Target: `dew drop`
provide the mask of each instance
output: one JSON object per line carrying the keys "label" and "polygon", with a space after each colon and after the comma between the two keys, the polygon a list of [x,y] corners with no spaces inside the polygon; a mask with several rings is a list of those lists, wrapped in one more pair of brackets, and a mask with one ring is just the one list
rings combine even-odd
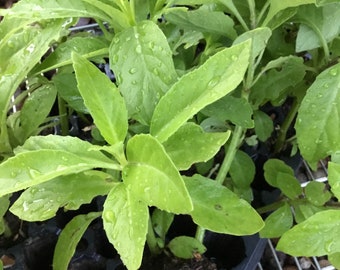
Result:
{"label": "dew drop", "polygon": [[150,187],[146,187],[145,189],[144,187],[144,192],[146,193],[150,191]]}
{"label": "dew drop", "polygon": [[138,39],[140,35],[139,33],[135,33],[134,36],[137,40]]}
{"label": "dew drop", "polygon": [[10,48],[14,48],[14,42],[10,40],[7,42],[7,46]]}
{"label": "dew drop", "polygon": [[221,76],[217,76],[213,78],[209,81],[208,86],[208,87],[212,88],[218,84],[221,78],[219,77]]}
{"label": "dew drop", "polygon": [[155,48],[155,43],[154,42],[150,42],[148,45],[148,47],[152,50],[156,49]]}
{"label": "dew drop", "polygon": [[324,247],[327,253],[331,253],[334,251],[332,249],[333,243],[332,239],[331,241],[326,242]]}
{"label": "dew drop", "polygon": [[155,68],[154,67],[153,72],[157,77],[159,74],[159,72],[157,68]]}
{"label": "dew drop", "polygon": [[115,44],[119,43],[120,39],[118,37],[114,37],[116,38],[113,38],[113,43]]}
{"label": "dew drop", "polygon": [[11,175],[11,177],[15,178],[17,176],[17,172],[16,171],[12,171],[10,175]]}
{"label": "dew drop", "polygon": [[30,193],[33,195],[37,193],[38,191],[38,189],[34,187],[30,188]]}
{"label": "dew drop", "polygon": [[137,85],[137,81],[135,80],[134,80],[130,83],[133,85]]}
{"label": "dew drop", "polygon": [[30,169],[29,168],[28,173],[31,178],[36,178],[40,176],[41,174],[42,173],[35,169]]}
{"label": "dew drop", "polygon": [[63,156],[60,158],[64,161],[68,161],[68,158],[64,156]]}
{"label": "dew drop", "polygon": [[23,209],[25,212],[29,210],[29,205],[27,201],[24,201],[23,204]]}
{"label": "dew drop", "polygon": [[117,220],[116,219],[114,212],[110,210],[109,210],[104,213],[104,217],[108,223],[109,222],[113,223]]}
{"label": "dew drop", "polygon": [[322,86],[325,88],[329,88],[329,84],[327,83],[326,83]]}
{"label": "dew drop", "polygon": [[112,63],[114,64],[118,62],[118,55],[116,54],[114,54],[112,58]]}
{"label": "dew drop", "polygon": [[131,37],[127,37],[125,41],[128,42],[131,40]]}
{"label": "dew drop", "polygon": [[330,74],[333,76],[336,76],[337,74],[337,70],[338,69],[334,68],[330,70]]}
{"label": "dew drop", "polygon": [[231,59],[234,61],[238,60],[238,56],[237,55],[233,55],[232,54]]}
{"label": "dew drop", "polygon": [[130,69],[129,68],[129,73],[132,74],[136,73],[137,69],[134,67]]}
{"label": "dew drop", "polygon": [[317,98],[322,98],[323,96],[322,92],[321,94],[320,92],[317,96],[319,97]]}
{"label": "dew drop", "polygon": [[136,53],[141,54],[142,53],[142,49],[141,45],[137,45],[135,49]]}

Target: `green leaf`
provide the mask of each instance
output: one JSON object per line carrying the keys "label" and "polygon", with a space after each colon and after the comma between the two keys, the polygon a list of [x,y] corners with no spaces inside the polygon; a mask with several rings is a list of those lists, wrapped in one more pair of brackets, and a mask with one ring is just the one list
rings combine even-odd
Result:
{"label": "green leaf", "polygon": [[338,269],[340,268],[340,252],[336,252],[338,253],[329,254],[328,257],[328,259],[333,266]]}
{"label": "green leaf", "polygon": [[228,95],[218,100],[202,109],[201,112],[206,115],[212,117],[216,118],[222,121],[226,121],[228,120],[237,125],[241,126],[245,128],[254,128],[254,123],[252,117],[253,111],[251,106],[247,100],[243,98],[237,98],[231,95]]}
{"label": "green leaf", "polygon": [[308,201],[317,206],[321,206],[323,205],[331,199],[332,195],[327,189],[325,183],[323,183],[315,181],[311,181],[305,188],[304,192],[306,197]]}
{"label": "green leaf", "polygon": [[274,129],[273,120],[265,113],[259,110],[255,110],[253,115],[254,119],[255,128],[255,132],[259,140],[264,142],[265,141],[270,137]]}
{"label": "green leaf", "polygon": [[199,9],[190,11],[179,9],[170,9],[169,12],[165,16],[166,20],[173,24],[177,25],[181,28],[185,29],[198,31],[204,33],[215,34],[225,36],[231,39],[234,39],[238,36],[234,28],[234,22],[231,18],[220,11],[213,11],[206,9]]}
{"label": "green leaf", "polygon": [[325,207],[317,206],[307,201],[303,201],[305,202],[299,202],[295,207],[294,205],[295,221],[298,223],[300,223],[304,221],[312,216],[316,213],[327,209]]}
{"label": "green leaf", "polygon": [[163,144],[164,148],[171,159],[179,170],[184,170],[189,169],[192,164],[200,162],[204,162],[212,158],[219,150],[221,146],[225,144],[228,139],[230,135],[230,131],[222,133],[205,133],[201,127],[193,123],[186,123]]}
{"label": "green leaf", "polygon": [[19,140],[20,144],[24,143],[25,140],[31,135],[36,135],[38,128],[44,121],[49,114],[55,101],[56,95],[56,89],[50,84],[44,84],[28,96],[21,110],[20,117],[20,121],[21,125],[19,130],[14,130],[14,132],[20,134],[15,134]]}
{"label": "green leaf", "polygon": [[233,43],[235,45],[250,39],[252,40],[252,44],[251,55],[250,59],[254,62],[254,61],[258,55],[259,56],[264,49],[266,48],[267,44],[268,41],[271,36],[272,32],[268,27],[260,27],[246,32],[236,38]]}
{"label": "green leaf", "polygon": [[176,80],[177,75],[174,66],[172,58],[171,50],[163,33],[156,24],[151,21],[143,21],[137,25],[129,28],[117,34],[113,40],[110,47],[110,64],[111,68],[115,74],[119,85],[119,89],[124,97],[129,112],[129,116],[139,121],[143,124],[149,124],[155,107],[159,100]]}
{"label": "green leaf", "polygon": [[280,237],[280,236],[291,228],[293,224],[293,218],[292,213],[290,207],[288,203],[285,203],[285,204],[276,210],[267,217],[265,221],[265,226],[260,232],[261,239],[262,238],[275,238]]}
{"label": "green leaf", "polygon": [[233,182],[236,187],[245,189],[250,187],[250,185],[254,178],[255,174],[255,165],[251,158],[250,159],[249,155],[244,152],[240,150],[239,149],[236,153],[231,165],[229,172]]}
{"label": "green leaf", "polygon": [[90,223],[102,214],[93,212],[85,215],[79,215],[73,218],[64,228],[59,236],[55,249],[53,259],[53,269],[58,270],[63,270],[67,269],[70,261],[75,252],[78,243],[82,237]]}
{"label": "green leaf", "polygon": [[303,222],[297,225],[283,235],[280,240],[276,248],[285,253],[295,256],[321,256],[340,252],[340,241],[337,240],[340,232],[339,224],[340,216],[340,210],[327,210],[317,213]]}
{"label": "green leaf", "polygon": [[326,5],[332,3],[339,3],[339,0],[316,0],[316,6],[321,6]]}
{"label": "green leaf", "polygon": [[112,189],[107,198],[104,204],[103,216],[104,228],[108,238],[119,254],[123,262],[129,270],[135,270],[139,269],[142,259],[148,226],[148,208],[146,204],[135,197],[123,183],[121,183]]}
{"label": "green leaf", "polygon": [[195,223],[206,229],[216,232],[237,235],[249,235],[257,232],[265,225],[258,213],[245,201],[237,197],[238,196],[225,187],[210,179],[199,175],[195,175],[192,177],[184,177],[185,183],[189,191],[195,209],[190,213]]}
{"label": "green leaf", "polygon": [[63,66],[72,64],[71,53],[74,51],[86,58],[94,58],[103,57],[108,55],[108,48],[109,44],[105,38],[101,37],[91,37],[74,37],[70,39],[63,43],[59,44],[57,48],[50,54],[48,56],[42,63],[38,65],[33,69],[31,73],[37,74],[61,67]]}
{"label": "green leaf", "polygon": [[299,28],[296,40],[296,52],[308,51],[309,50],[323,46],[322,45],[322,38],[327,42],[331,41],[340,34],[340,21],[336,19],[340,17],[340,3],[328,4],[324,6],[317,8],[313,5],[308,5],[300,7],[297,14],[297,18],[302,24]]}
{"label": "green leaf", "polygon": [[164,211],[160,210],[156,208],[153,212],[152,215],[151,220],[152,218],[152,226],[154,230],[160,238],[164,241],[165,241],[165,237],[174,219],[174,214]]}
{"label": "green leaf", "polygon": [[135,136],[128,141],[126,150],[128,163],[123,169],[123,176],[124,182],[132,192],[136,196],[144,201],[149,205],[155,206],[159,209],[174,213],[189,213],[192,209],[192,204],[189,195],[182,178],[170,158],[166,153],[163,147],[156,139],[149,135],[143,134]]}
{"label": "green leaf", "polygon": [[0,197],[4,195],[42,183],[52,179],[58,176],[76,173],[94,168],[107,168],[115,170],[121,170],[120,166],[115,162],[108,158],[97,149],[92,149],[90,143],[81,140],[76,138],[51,135],[40,137],[41,136],[31,137],[22,147],[18,148],[18,154],[8,159],[4,162],[0,164]]}
{"label": "green leaf", "polygon": [[235,89],[242,80],[248,65],[251,42],[248,41],[223,50],[210,57],[203,65],[181,77],[171,88],[158,104],[156,108],[151,122],[150,131],[159,141],[163,142],[179,129],[178,128],[194,115],[206,106],[223,97]]}
{"label": "green leaf", "polygon": [[[264,104],[269,101],[274,101],[283,95],[284,96],[290,88],[295,86],[302,81],[305,75],[305,68],[302,57],[290,56],[286,56],[270,61],[263,69],[259,75],[260,77],[253,86],[251,90],[250,97],[251,102],[255,106],[259,106]],[[287,80],[288,76],[291,79]]]}
{"label": "green leaf", "polygon": [[296,7],[302,5],[308,4],[315,3],[315,0],[287,0],[283,1],[279,0],[270,0],[270,8],[266,18],[265,19],[264,23],[263,21],[263,26],[266,26],[279,12],[291,7]]}
{"label": "green leaf", "polygon": [[6,230],[6,222],[4,218],[3,217],[6,213],[9,207],[10,203],[9,196],[2,196],[4,197],[0,197],[0,235],[2,235]]}
{"label": "green leaf", "polygon": [[81,173],[58,177],[47,182],[31,187],[24,191],[11,207],[10,211],[21,219],[28,221],[42,221],[53,217],[61,206],[68,210],[76,210],[83,204],[91,202],[93,198],[99,195],[107,195],[112,188],[116,184],[113,180],[111,176],[103,172],[97,171],[87,171]]}
{"label": "green leaf", "polygon": [[104,74],[95,66],[81,56],[73,52],[72,56],[73,64],[75,71],[79,90],[89,111],[94,120],[94,122],[107,142],[112,145],[124,140],[127,133],[128,126],[127,111],[124,100],[116,87],[105,74]]}
{"label": "green leaf", "polygon": [[89,114],[89,110],[85,107],[84,101],[78,89],[77,85],[77,81],[74,73],[56,73],[58,74],[54,75],[52,79],[56,89],[57,89],[59,95],[66,101],[68,106],[69,106],[78,112],[83,112],[81,113]]}
{"label": "green leaf", "polygon": [[189,259],[194,258],[195,253],[203,254],[206,250],[205,246],[198,240],[196,238],[185,236],[180,236],[173,239],[169,242],[168,247],[173,254],[177,257],[180,258]]}
{"label": "green leaf", "polygon": [[340,149],[339,148],[340,142],[339,130],[340,106],[340,62],[319,74],[314,82],[307,91],[299,109],[297,119],[295,126],[298,145],[302,155],[315,170],[317,161]]}
{"label": "green leaf", "polygon": [[333,162],[329,162],[328,165],[328,181],[331,187],[331,190],[335,197],[339,199],[340,197],[340,164],[335,163]]}

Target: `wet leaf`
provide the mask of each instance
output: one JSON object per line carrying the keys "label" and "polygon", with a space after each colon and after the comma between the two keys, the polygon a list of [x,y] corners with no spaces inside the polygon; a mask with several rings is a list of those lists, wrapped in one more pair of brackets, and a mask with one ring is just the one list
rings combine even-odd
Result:
{"label": "wet leaf", "polygon": [[179,129],[184,123],[203,108],[226,95],[236,88],[241,81],[246,70],[247,69],[251,43],[249,41],[224,49],[211,57],[201,66],[181,77],[162,98],[155,109],[151,123],[150,131],[159,141],[163,142]]}
{"label": "wet leaf", "polygon": [[133,27],[131,27],[117,34],[113,40],[110,47],[110,66],[116,76],[120,91],[125,99],[126,104],[130,117],[139,121],[143,124],[149,125],[155,107],[159,100],[176,80],[177,76],[173,63],[171,50],[163,33],[156,24],[150,21],[143,21]]}
{"label": "wet leaf", "polygon": [[53,217],[60,207],[65,207],[66,210],[76,210],[83,204],[90,203],[94,197],[101,195],[107,195],[112,188],[116,183],[109,174],[99,171],[87,171],[81,173],[58,177],[47,182],[33,186],[24,191],[11,207],[10,211],[23,220],[30,221],[42,221]]}
{"label": "wet leaf", "polygon": [[210,159],[219,151],[220,147],[224,145],[230,136],[230,132],[209,133],[205,133],[201,127],[193,123],[186,123],[163,144],[164,148],[171,159],[179,170],[185,170],[189,168],[193,164],[199,162],[204,162]]}
{"label": "wet leaf", "polygon": [[188,192],[182,179],[178,171],[163,147],[154,137],[144,134],[134,136],[134,137],[128,141],[126,151],[128,163],[123,169],[123,178],[124,182],[135,196],[143,200],[150,206],[155,206],[159,209],[174,213],[189,213],[192,209],[192,204]]}
{"label": "wet leaf", "polygon": [[267,217],[265,221],[265,226],[260,232],[260,236],[263,238],[275,238],[280,237],[283,233],[287,231],[292,227],[293,223],[293,216],[290,207],[288,203],[285,203],[285,204],[276,210]]}
{"label": "wet leaf", "polygon": [[104,204],[103,216],[104,228],[108,238],[119,254],[123,262],[129,270],[137,270],[141,264],[146,237],[148,226],[148,208],[146,204],[135,197],[123,183],[121,183],[112,189],[107,198]]}
{"label": "wet leaf", "polygon": [[308,201],[317,206],[321,206],[331,199],[332,195],[327,189],[325,183],[323,183],[315,181],[311,181],[305,188],[304,192],[306,197]]}
{"label": "wet leaf", "polygon": [[314,82],[307,91],[299,109],[297,119],[295,126],[298,145],[302,155],[315,170],[317,161],[325,157],[338,150],[339,150],[340,138],[339,134],[340,102],[340,62],[319,74]]}
{"label": "wet leaf", "polygon": [[340,231],[338,224],[340,219],[340,210],[327,210],[315,214],[303,222],[295,226],[284,234],[279,241],[276,249],[294,256],[321,256],[340,252],[340,242],[337,241]]}
{"label": "wet leaf", "polygon": [[85,215],[79,215],[73,218],[65,227],[60,234],[55,248],[53,260],[53,269],[58,270],[63,270],[67,269],[70,261],[75,252],[78,243],[85,232],[87,228],[93,220],[99,217],[102,214],[93,212]]}
{"label": "wet leaf", "polygon": [[199,175],[195,175],[192,177],[184,177],[185,183],[189,191],[195,209],[190,213],[195,223],[206,229],[216,232],[237,235],[249,235],[258,232],[264,225],[264,223],[256,211],[245,201],[225,187],[212,180]]}
{"label": "wet leaf", "polygon": [[84,102],[94,120],[94,122],[100,131],[102,135],[109,144],[113,145],[124,140],[127,133],[128,125],[128,120],[127,111],[124,100],[121,96],[119,91],[106,75],[101,72],[97,67],[81,56],[73,52],[72,58],[78,84],[78,88],[84,100]]}
{"label": "wet leaf", "polygon": [[169,242],[168,247],[170,250],[176,257],[181,258],[187,259],[194,258],[195,253],[202,254],[206,251],[206,247],[199,241],[195,238],[186,236],[180,236],[173,239]]}

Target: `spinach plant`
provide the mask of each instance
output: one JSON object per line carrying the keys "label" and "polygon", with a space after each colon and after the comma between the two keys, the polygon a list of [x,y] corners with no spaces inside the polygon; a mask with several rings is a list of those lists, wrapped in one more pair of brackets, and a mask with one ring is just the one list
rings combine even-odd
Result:
{"label": "spinach plant", "polygon": [[[176,256],[189,257],[195,252],[205,252],[202,243],[205,229],[217,232],[238,235],[252,234],[259,231],[265,237],[282,237],[277,248],[294,255],[329,255],[335,265],[340,251],[335,229],[338,218],[337,204],[329,206],[331,197],[338,197],[339,151],[338,122],[340,66],[339,59],[339,24],[336,20],[340,11],[340,3],[335,0],[266,1],[196,0],[119,0],[82,0],[60,1],[22,0],[10,9],[0,11],[4,18],[0,25],[1,42],[0,87],[1,97],[0,150],[3,160],[0,166],[0,196],[7,208],[9,193],[25,190],[9,209],[23,220],[40,221],[53,217],[59,208],[74,209],[100,195],[106,195],[103,212],[76,216],[61,233],[55,252],[54,269],[66,269],[80,237],[92,220],[102,216],[107,237],[117,250],[128,269],[138,269],[141,263],[145,242],[155,255],[167,245]],[[250,157],[239,148],[245,144],[268,143],[274,138],[273,153],[277,154],[292,144],[314,169],[318,160],[331,155],[329,180],[332,192],[324,192],[324,184],[312,183],[302,190],[291,169],[275,158],[264,165],[265,177],[269,184],[280,189],[285,197],[266,209],[275,210],[264,222],[251,205],[252,191],[250,186],[255,174],[255,167]],[[99,133],[92,143],[75,137],[54,135],[36,136],[43,127],[56,95],[59,103],[61,123],[66,136],[65,110],[71,109],[81,113],[90,114]],[[166,243],[165,236],[175,214],[189,214],[198,226],[196,239],[181,237]],[[81,17],[92,17],[101,28],[103,35],[80,34],[68,35],[68,29]],[[262,109],[263,105],[281,106],[288,98],[292,100],[290,110],[274,135],[273,121]],[[25,79],[33,85],[14,104],[26,100],[20,112],[11,112],[13,94]],[[107,59],[116,79],[114,83],[94,65]],[[49,81],[40,74],[56,69],[58,73]],[[194,167],[197,173],[191,176],[182,176],[181,172]],[[220,164],[212,164],[219,151],[225,155]],[[317,245],[292,244],[291,238],[296,242],[315,241]],[[287,138],[290,129],[295,123],[296,137]],[[55,50],[41,61],[51,45]],[[150,215],[149,206],[157,208]],[[291,228],[294,220],[299,224]]]}

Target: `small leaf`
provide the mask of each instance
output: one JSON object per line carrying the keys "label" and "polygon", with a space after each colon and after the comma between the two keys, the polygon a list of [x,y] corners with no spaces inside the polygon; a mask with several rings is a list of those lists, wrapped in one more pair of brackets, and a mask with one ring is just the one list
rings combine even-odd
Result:
{"label": "small leaf", "polygon": [[236,153],[231,165],[229,173],[230,173],[233,182],[236,187],[244,189],[249,188],[252,181],[253,181],[255,174],[255,165],[251,158],[245,152],[238,150]]}
{"label": "small leaf", "polygon": [[315,181],[311,181],[305,188],[304,192],[306,197],[308,201],[317,206],[321,206],[323,205],[331,199],[332,195],[327,189],[325,183],[323,183]]}
{"label": "small leaf", "polygon": [[152,215],[152,221],[153,229],[162,240],[165,241],[165,237],[174,219],[174,214],[164,211],[160,210],[156,208],[153,212]]}
{"label": "small leaf", "polygon": [[230,135],[230,131],[222,133],[205,133],[200,126],[193,123],[186,123],[163,144],[166,151],[179,170],[184,170],[189,169],[192,164],[199,162],[204,162],[210,159],[217,153],[221,146],[225,144],[228,139]]}
{"label": "small leaf", "polygon": [[278,171],[276,179],[277,183],[277,187],[289,198],[293,200],[294,199],[298,198],[301,194],[302,193],[302,189],[300,184],[296,178],[289,173],[285,173],[279,172]]}
{"label": "small leaf", "polygon": [[128,164],[123,169],[123,176],[124,182],[131,190],[133,194],[144,201],[149,205],[155,206],[159,209],[174,213],[189,213],[192,209],[192,204],[188,192],[182,179],[178,171],[160,143],[156,139],[149,135],[142,134],[135,136],[128,141],[126,150],[127,154]]}
{"label": "small leaf", "polygon": [[277,187],[278,183],[277,182],[277,176],[279,172],[291,175],[292,176],[294,176],[294,172],[293,172],[292,168],[287,165],[282,161],[278,159],[269,159],[264,165],[264,176],[266,181],[272,186]]}
{"label": "small leaf", "polygon": [[142,259],[148,226],[148,208],[146,204],[138,199],[132,194],[130,192],[123,183],[121,183],[112,189],[107,198],[104,204],[103,216],[104,228],[108,238],[119,254],[123,262],[129,270],[135,270],[139,269]]}
{"label": "small leaf", "polygon": [[169,242],[168,247],[170,250],[176,257],[186,259],[194,258],[195,253],[203,254],[206,250],[205,246],[199,241],[195,238],[186,236],[180,236],[173,239]]}
{"label": "small leaf", "polygon": [[316,213],[321,211],[326,210],[326,208],[321,206],[317,206],[309,202],[303,201],[305,202],[300,202],[296,205],[294,207],[295,222],[300,223],[304,221],[312,216]]}
{"label": "small leaf", "polygon": [[275,238],[279,237],[285,232],[291,228],[293,224],[293,218],[291,210],[289,204],[285,203],[285,204],[276,210],[267,217],[265,221],[265,226],[260,232],[261,239],[262,238]]}
{"label": "small leaf", "polygon": [[10,211],[23,220],[30,221],[42,221],[53,217],[61,206],[68,210],[76,210],[83,204],[91,202],[93,198],[99,195],[107,195],[112,188],[116,184],[110,175],[100,171],[87,171],[81,173],[64,176],[61,176],[47,182],[31,187],[24,191],[11,207]]}
{"label": "small leaf", "polygon": [[238,196],[225,187],[210,179],[199,175],[195,175],[192,177],[184,177],[185,183],[189,191],[195,209],[190,213],[195,223],[206,229],[216,232],[237,235],[249,235],[257,232],[265,225],[258,213],[245,201],[237,197]]}
{"label": "small leaf", "polygon": [[107,142],[112,145],[124,140],[127,133],[128,126],[127,111],[124,100],[116,87],[105,74],[104,74],[96,67],[83,57],[73,52],[72,57],[73,63],[78,83],[78,87],[86,105],[90,112],[94,120],[94,122]]}
{"label": "small leaf", "polygon": [[316,167],[316,163],[321,159],[338,150],[339,150],[340,140],[340,128],[339,124],[340,112],[340,62],[319,74],[314,82],[307,91],[299,109],[297,119],[295,126],[298,145],[302,155],[315,170]]}
{"label": "small leaf", "polygon": [[94,212],[84,215],[79,215],[73,218],[64,228],[59,236],[55,249],[53,259],[53,269],[58,270],[63,270],[67,269],[70,261],[75,252],[78,243],[85,232],[87,228],[94,219],[100,217],[101,213],[95,213]]}
{"label": "small leaf", "polygon": [[125,100],[130,117],[139,121],[143,124],[149,125],[155,107],[159,100],[168,90],[175,81],[177,77],[173,62],[170,48],[165,36],[156,24],[151,21],[144,21],[117,34],[113,40],[110,47],[110,66],[116,76],[119,88]]}
{"label": "small leaf", "polygon": [[340,233],[340,229],[338,225],[340,218],[340,210],[328,210],[317,213],[303,222],[295,226],[281,237],[276,249],[293,256],[321,256],[340,252],[340,241],[337,240]]}
{"label": "small leaf", "polygon": [[234,90],[241,81],[248,65],[251,42],[248,41],[223,50],[210,57],[203,65],[181,77],[161,99],[156,108],[152,118],[150,129],[151,134],[155,136],[160,142],[163,142],[179,129],[178,128],[194,115],[206,106],[221,98]]}
{"label": "small leaf", "polygon": [[270,137],[274,129],[273,120],[265,113],[261,111],[257,110],[258,111],[254,111],[254,116],[255,132],[259,140],[264,142],[265,141]]}

